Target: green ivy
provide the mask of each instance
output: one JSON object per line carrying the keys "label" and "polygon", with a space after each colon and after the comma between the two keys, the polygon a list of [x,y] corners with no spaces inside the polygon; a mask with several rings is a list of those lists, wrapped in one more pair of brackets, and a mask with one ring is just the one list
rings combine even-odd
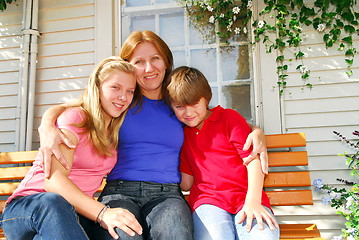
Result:
{"label": "green ivy", "polygon": [[[323,35],[323,41],[327,48],[336,46],[338,50],[344,54],[347,67],[346,74],[350,77],[353,73],[351,68],[357,51],[353,46],[353,35],[359,35],[358,23],[359,17],[359,12],[354,11],[354,7],[358,2],[355,0],[317,0],[310,6],[305,4],[303,0],[263,0],[266,6],[259,12],[259,18],[254,18],[252,11],[252,1],[248,0],[237,1],[233,0],[180,0],[185,6],[193,26],[200,30],[207,40],[212,38],[216,35],[223,41],[230,45],[230,40],[241,34],[247,34],[250,22],[252,23],[251,28],[253,32],[254,40],[253,44],[260,42],[264,43],[268,54],[276,50],[279,55],[276,60],[277,64],[277,73],[278,77],[277,84],[279,88],[280,94],[282,94],[287,84],[287,73],[288,67],[287,62],[297,61],[299,64],[296,68],[301,75],[303,82],[303,87],[313,88],[310,82],[310,69],[303,62],[304,53],[300,49],[303,38],[306,34],[302,32],[302,26],[311,26],[317,31]],[[293,55],[293,59],[284,59],[284,51],[291,51]],[[275,19],[275,23],[272,25],[264,21],[266,15]]]}
{"label": "green ivy", "polygon": [[10,3],[17,1],[15,0],[0,0],[0,11],[2,11],[6,9],[7,8],[7,4],[12,4]]}

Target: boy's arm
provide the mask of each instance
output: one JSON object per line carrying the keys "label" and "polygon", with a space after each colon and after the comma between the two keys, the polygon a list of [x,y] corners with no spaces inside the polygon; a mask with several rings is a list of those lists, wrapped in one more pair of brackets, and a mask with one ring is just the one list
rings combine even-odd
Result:
{"label": "boy's arm", "polygon": [[[75,149],[69,148],[63,144],[58,147],[68,161],[69,169],[64,169],[59,162],[53,159],[51,163],[51,170],[50,177],[45,179],[45,190],[48,192],[52,192],[60,194],[63,197],[72,205],[73,205],[78,213],[94,221],[98,220],[97,217],[105,206],[101,203],[88,196],[79,189],[68,177],[72,166]],[[108,230],[111,235],[116,239],[119,238],[115,232],[113,228],[118,227],[129,235],[134,236],[134,231],[141,235],[142,231],[142,228],[134,216],[127,210],[119,208],[114,208],[112,209],[106,209],[103,216],[101,225]],[[62,130],[65,136],[77,145],[77,139],[72,133],[66,130]]]}
{"label": "boy's arm", "polygon": [[268,157],[267,150],[265,142],[265,135],[263,131],[261,129],[254,125],[250,124],[248,124],[251,130],[251,132],[247,137],[245,145],[244,144],[243,149],[244,151],[248,150],[253,144],[253,149],[250,155],[247,157],[243,159],[244,163],[244,165],[248,165],[250,162],[256,158],[259,153],[262,169],[263,174],[268,174]]}
{"label": "boy's arm", "polygon": [[182,178],[180,185],[181,189],[184,191],[189,191],[191,188],[194,182],[194,177],[191,175],[181,172]]}
{"label": "boy's arm", "polygon": [[260,230],[264,229],[263,228],[263,219],[266,221],[270,229],[274,230],[273,223],[276,228],[279,227],[276,221],[272,216],[261,204],[261,200],[263,187],[264,177],[263,173],[261,171],[260,159],[257,157],[247,165],[248,177],[248,188],[245,203],[241,211],[239,219],[239,223],[243,222],[247,217],[247,223],[246,227],[248,232],[251,230],[252,222],[253,218],[256,218]]}
{"label": "boy's arm", "polygon": [[57,160],[67,169],[69,169],[69,165],[66,158],[63,155],[59,148],[59,144],[63,143],[70,148],[74,148],[75,146],[55,125],[56,120],[61,113],[66,109],[66,105],[60,104],[62,105],[57,105],[53,106],[46,110],[41,120],[40,125],[38,129],[40,140],[40,148],[39,150],[45,175],[45,177],[48,177],[50,173],[51,161],[51,156],[54,155]]}

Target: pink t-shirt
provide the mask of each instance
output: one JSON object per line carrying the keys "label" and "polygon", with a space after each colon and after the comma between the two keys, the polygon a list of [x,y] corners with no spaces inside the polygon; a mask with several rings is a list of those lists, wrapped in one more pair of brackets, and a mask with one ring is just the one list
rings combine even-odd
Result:
{"label": "pink t-shirt", "polygon": [[[250,153],[252,149],[243,152],[243,147],[249,133],[250,129],[246,121],[240,114],[233,110],[229,109],[224,109],[219,106],[211,110],[212,112],[209,118],[204,121],[204,124],[200,130],[194,127],[185,127],[184,132],[185,136],[181,154],[181,160],[180,171],[194,176],[194,183],[191,189],[189,197],[189,203],[193,211],[202,204],[212,204],[230,213],[235,214],[239,212],[244,204],[248,187],[248,176],[246,166],[244,166],[242,158],[247,157]],[[262,205],[270,208],[269,199],[263,190],[262,193]]]}
{"label": "pink t-shirt", "polygon": [[[57,127],[61,129],[66,129],[76,136],[78,140],[78,144],[75,150],[72,168],[68,177],[76,185],[89,197],[93,197],[94,194],[99,188],[105,175],[113,168],[117,160],[117,153],[114,149],[112,157],[102,157],[97,154],[92,144],[88,142],[88,133],[82,133],[82,129],[74,126],[72,124],[81,122],[85,115],[83,111],[79,108],[70,108],[60,115],[57,121]],[[38,193],[45,192],[44,187],[44,172],[42,168],[40,159],[38,154],[30,170],[22,181],[19,186],[9,198],[6,203],[11,201],[14,197],[21,196],[25,196]]]}

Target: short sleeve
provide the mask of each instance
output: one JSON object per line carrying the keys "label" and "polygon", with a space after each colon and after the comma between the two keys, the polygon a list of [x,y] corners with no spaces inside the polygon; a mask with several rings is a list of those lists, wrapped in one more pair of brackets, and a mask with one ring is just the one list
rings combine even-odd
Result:
{"label": "short sleeve", "polygon": [[85,114],[81,108],[73,107],[75,108],[70,108],[65,110],[58,118],[56,124],[56,126],[60,129],[65,129],[69,131],[76,136],[79,142],[80,140],[80,136],[79,136],[83,131],[83,129],[75,126],[73,125],[76,124],[81,123],[84,119],[85,118]]}
{"label": "short sleeve", "polygon": [[230,132],[230,142],[236,147],[237,151],[241,158],[245,158],[246,157],[250,154],[252,150],[252,146],[246,151],[243,150],[243,147],[251,130],[245,119],[237,112],[233,110],[229,111],[231,112],[227,112],[231,115],[227,117],[228,121],[228,124]]}
{"label": "short sleeve", "polygon": [[[181,153],[180,161],[181,159],[180,166],[180,172],[185,173],[189,175],[193,176],[192,170],[191,169],[185,156],[185,153]],[[182,148],[183,150],[183,147]]]}

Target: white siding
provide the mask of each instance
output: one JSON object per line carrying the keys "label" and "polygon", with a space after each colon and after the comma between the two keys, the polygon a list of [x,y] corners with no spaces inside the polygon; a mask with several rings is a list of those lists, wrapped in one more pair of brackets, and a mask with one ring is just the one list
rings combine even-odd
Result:
{"label": "white siding", "polygon": [[14,151],[15,149],[16,114],[18,101],[18,85],[19,79],[20,57],[20,52],[22,21],[22,1],[18,1],[15,3],[8,5],[6,11],[0,12],[0,151]]}
{"label": "white siding", "polygon": [[[295,69],[299,62],[287,62],[289,69],[288,86],[284,92],[281,103],[281,113],[284,132],[305,132],[307,140],[307,149],[309,157],[309,167],[312,181],[321,177],[325,183],[343,187],[335,178],[340,178],[357,181],[357,178],[350,177],[350,171],[345,164],[346,159],[337,155],[352,150],[333,134],[333,130],[340,132],[350,139],[358,139],[353,137],[352,132],[359,129],[359,61],[357,56],[352,67],[353,74],[350,78],[345,74],[346,68],[343,52],[338,52],[336,46],[326,49],[322,39],[322,34],[312,29],[304,28],[307,35],[300,50],[305,53],[304,63],[311,71],[311,77],[310,81],[313,85],[313,89],[303,88],[303,80]],[[340,215],[335,214],[335,210],[328,206],[324,206],[321,202],[322,195],[318,194],[313,187],[314,206],[296,207],[282,207],[273,209],[281,222],[312,222],[318,225],[323,237],[330,239],[335,235],[341,234],[341,230],[344,226],[345,219]],[[271,118],[271,106],[264,105],[264,118]],[[273,89],[268,88],[269,84],[262,89],[264,97],[273,94]],[[270,72],[275,73],[275,68],[271,69],[263,63],[262,72]],[[264,124],[265,131],[272,133],[272,128],[268,129],[265,119]],[[354,38],[354,46],[359,49],[359,40]],[[286,59],[292,58],[293,52],[287,52]],[[264,52],[259,58],[269,58]],[[272,79],[272,86],[276,85],[276,80]],[[276,56],[271,56],[273,61]]]}
{"label": "white siding", "polygon": [[46,110],[50,106],[77,98],[87,84],[88,77],[94,66],[95,62],[95,4],[93,0],[59,1],[40,0],[39,8],[39,30],[41,34],[39,41],[39,46],[37,70],[36,93],[34,120],[33,148],[38,147],[38,138],[37,129],[39,125],[41,117]]}

